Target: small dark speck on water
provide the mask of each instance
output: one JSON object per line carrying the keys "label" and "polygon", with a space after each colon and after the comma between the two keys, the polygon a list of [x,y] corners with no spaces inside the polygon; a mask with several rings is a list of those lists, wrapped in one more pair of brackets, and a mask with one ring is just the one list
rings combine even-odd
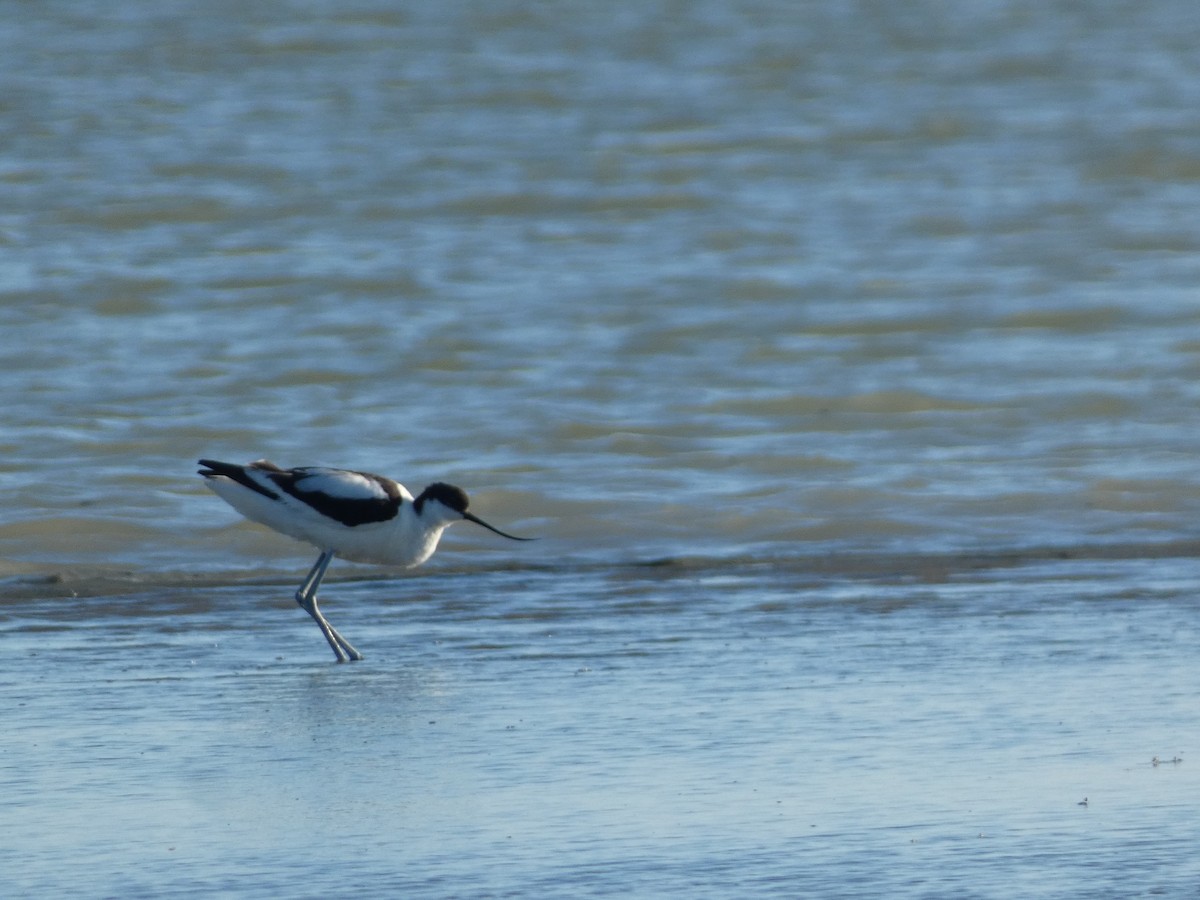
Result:
{"label": "small dark speck on water", "polygon": [[1176,756],[1170,759],[1161,759],[1156,756],[1152,758],[1151,763],[1153,767],[1158,767],[1167,764],[1178,765],[1182,763],[1182,757]]}

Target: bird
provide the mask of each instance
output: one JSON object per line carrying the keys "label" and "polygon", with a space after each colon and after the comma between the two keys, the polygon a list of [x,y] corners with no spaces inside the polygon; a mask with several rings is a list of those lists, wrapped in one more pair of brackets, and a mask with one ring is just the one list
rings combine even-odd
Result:
{"label": "bird", "polygon": [[296,602],[317,624],[339,663],[362,660],[364,656],[329,623],[317,605],[317,590],[335,556],[352,561],[410,568],[420,565],[434,553],[444,530],[456,521],[468,520],[512,541],[535,540],[506,533],[468,512],[468,496],[462,488],[441,482],[431,483],[416,497],[395,480],[367,472],[319,466],[283,468],[263,458],[245,465],[200,458],[203,483],[246,518],[318,548],[321,553],[295,594]]}

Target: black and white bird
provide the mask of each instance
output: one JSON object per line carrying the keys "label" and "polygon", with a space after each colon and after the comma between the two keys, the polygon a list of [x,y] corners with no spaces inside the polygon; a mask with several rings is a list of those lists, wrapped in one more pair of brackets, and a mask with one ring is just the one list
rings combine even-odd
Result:
{"label": "black and white bird", "polygon": [[305,467],[284,469],[264,459],[243,465],[201,458],[199,471],[208,487],[248,519],[319,548],[320,555],[296,593],[295,600],[317,623],[339,662],[362,659],[362,655],[331,626],[317,606],[317,590],[335,555],[352,561],[410,568],[421,564],[433,554],[446,527],[461,519],[472,522],[511,540],[531,540],[503,532],[467,511],[469,498],[461,488],[440,482],[429,485],[415,499],[403,485],[376,474],[325,467]]}

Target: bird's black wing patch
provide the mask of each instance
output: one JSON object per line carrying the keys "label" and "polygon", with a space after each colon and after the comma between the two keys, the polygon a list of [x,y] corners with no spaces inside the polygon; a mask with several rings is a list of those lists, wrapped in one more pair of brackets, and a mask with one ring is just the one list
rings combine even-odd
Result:
{"label": "bird's black wing patch", "polygon": [[367,473],[315,468],[299,468],[270,473],[269,479],[283,491],[328,518],[350,527],[387,521],[395,517],[404,501],[398,485],[389,479]]}

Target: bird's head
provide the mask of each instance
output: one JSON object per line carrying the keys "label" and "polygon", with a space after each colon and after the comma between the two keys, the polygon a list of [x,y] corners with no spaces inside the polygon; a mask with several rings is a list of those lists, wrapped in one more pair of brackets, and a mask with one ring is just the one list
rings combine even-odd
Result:
{"label": "bird's head", "polygon": [[457,486],[439,482],[427,486],[414,501],[414,508],[418,515],[427,515],[433,510],[449,524],[460,519],[475,523],[501,536],[512,540],[527,541],[535,539],[518,537],[507,533],[489,524],[468,511],[469,500],[465,491]]}

